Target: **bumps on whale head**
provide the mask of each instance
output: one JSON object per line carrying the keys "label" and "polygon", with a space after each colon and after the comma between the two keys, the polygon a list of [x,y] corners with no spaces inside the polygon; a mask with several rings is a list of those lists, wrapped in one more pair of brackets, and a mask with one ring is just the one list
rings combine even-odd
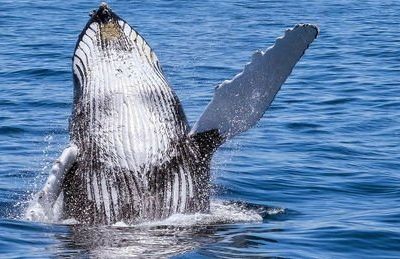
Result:
{"label": "bumps on whale head", "polygon": [[[97,32],[100,37],[100,43],[103,47],[107,46],[118,45],[116,44],[111,44],[115,41],[120,41],[127,37],[124,33],[124,29],[121,25],[123,23],[119,17],[115,14],[107,4],[103,2],[100,5],[98,9],[93,11],[90,15],[91,19],[89,20],[89,24],[93,23],[97,23],[97,26],[94,27],[97,28],[96,34]],[[127,44],[122,44],[125,45]]]}
{"label": "bumps on whale head", "polygon": [[98,9],[93,10],[93,11],[90,15],[94,21],[101,23],[107,23],[111,21],[116,18],[117,18],[115,14],[114,14],[109,6],[104,2],[102,3],[101,3]]}

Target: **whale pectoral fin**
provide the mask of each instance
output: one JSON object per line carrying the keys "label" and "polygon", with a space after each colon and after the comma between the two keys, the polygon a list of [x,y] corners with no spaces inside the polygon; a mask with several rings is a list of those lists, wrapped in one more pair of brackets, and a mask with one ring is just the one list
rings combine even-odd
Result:
{"label": "whale pectoral fin", "polygon": [[71,144],[68,148],[64,149],[60,157],[55,161],[45,184],[41,191],[36,194],[34,199],[31,203],[27,211],[27,218],[33,220],[39,220],[48,218],[51,214],[53,206],[61,192],[61,188],[65,174],[69,171],[76,161],[78,150],[77,145]]}
{"label": "whale pectoral fin", "polygon": [[292,30],[287,30],[284,36],[276,40],[275,44],[264,52],[260,51],[253,54],[251,62],[245,66],[244,70],[238,74],[231,80],[225,81],[216,88],[213,98],[190,132],[190,136],[207,136],[207,132],[216,131],[222,141],[229,139],[238,134],[245,131],[257,123],[271,104],[275,96],[291,72],[295,65],[303,55],[305,51],[308,47],[318,35],[318,29],[315,25],[302,24],[295,26]]}

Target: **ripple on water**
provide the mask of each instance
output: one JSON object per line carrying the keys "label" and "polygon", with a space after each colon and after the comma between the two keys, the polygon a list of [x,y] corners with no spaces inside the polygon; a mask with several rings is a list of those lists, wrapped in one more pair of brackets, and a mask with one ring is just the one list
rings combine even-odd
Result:
{"label": "ripple on water", "polygon": [[38,77],[38,78],[50,76],[55,76],[70,75],[70,71],[68,70],[59,70],[48,68],[28,68],[30,69],[15,70],[7,72],[0,72],[0,76],[5,77]]}

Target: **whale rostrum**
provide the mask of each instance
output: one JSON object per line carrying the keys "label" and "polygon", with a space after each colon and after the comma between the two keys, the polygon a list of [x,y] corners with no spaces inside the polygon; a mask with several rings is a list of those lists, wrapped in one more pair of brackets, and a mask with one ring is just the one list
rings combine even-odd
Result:
{"label": "whale rostrum", "polygon": [[227,140],[253,126],[263,115],[295,65],[318,34],[318,30],[314,25],[300,24],[289,30],[269,50],[256,52],[245,69],[231,80],[224,82],[216,88],[214,97],[193,128],[189,126],[179,100],[167,81],[156,54],[141,35],[103,3],[93,13],[78,39],[72,61],[74,88],[73,108],[70,125],[70,145],[57,161],[45,186],[35,197],[36,207],[41,207],[42,211],[27,209],[31,219],[36,219],[43,214],[48,216],[58,197],[63,196],[62,218],[73,218],[83,224],[112,224],[119,221],[131,223],[165,218],[175,213],[208,213],[210,204],[210,162],[216,149]]}

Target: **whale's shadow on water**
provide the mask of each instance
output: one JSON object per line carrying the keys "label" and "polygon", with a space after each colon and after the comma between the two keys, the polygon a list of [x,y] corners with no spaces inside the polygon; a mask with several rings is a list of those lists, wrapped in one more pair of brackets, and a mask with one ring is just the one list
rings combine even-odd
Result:
{"label": "whale's shadow on water", "polygon": [[[130,226],[119,224],[111,226],[101,226],[71,225],[67,234],[54,236],[63,248],[59,250],[58,256],[83,256],[107,258],[118,257],[149,257],[156,258],[173,256],[194,250],[223,240],[225,236],[217,234],[223,232],[234,232],[239,231],[241,224],[254,225],[265,222],[285,214],[285,211],[281,209],[242,203],[225,202],[216,204],[216,208],[213,214],[183,215],[174,215],[166,220],[154,222],[146,222],[141,224]],[[257,240],[238,236],[232,239],[232,246],[239,247],[256,245]],[[268,238],[263,238],[263,242],[276,242],[278,241]]]}

